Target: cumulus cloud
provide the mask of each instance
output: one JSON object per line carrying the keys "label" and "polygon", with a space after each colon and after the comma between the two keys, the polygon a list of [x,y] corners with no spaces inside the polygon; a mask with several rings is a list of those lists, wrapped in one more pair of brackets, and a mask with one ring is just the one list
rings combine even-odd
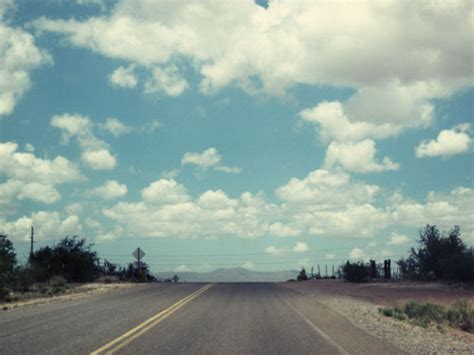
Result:
{"label": "cumulus cloud", "polygon": [[421,142],[419,146],[415,150],[417,158],[430,157],[437,157],[448,158],[458,154],[460,154],[468,152],[472,144],[472,140],[468,133],[470,126],[467,122],[456,126],[454,128],[447,130],[442,130],[436,139]]}
{"label": "cumulus cloud", "polygon": [[53,185],[77,181],[83,178],[78,168],[64,157],[58,156],[51,160],[38,158],[33,153],[18,152],[18,144],[11,142],[0,143],[0,174],[9,178],[30,182],[38,182],[46,185],[50,184]]}
{"label": "cumulus cloud", "polygon": [[21,201],[26,199],[47,204],[51,204],[57,202],[61,197],[59,193],[52,185],[35,182],[28,182],[20,180],[14,180],[10,179],[0,185],[0,209],[7,208],[15,198]]}
{"label": "cumulus cloud", "polygon": [[275,255],[282,255],[288,253],[288,250],[285,248],[279,248],[272,246],[270,246],[265,249],[265,253]]}
{"label": "cumulus cloud", "polygon": [[108,79],[111,86],[115,87],[124,88],[134,88],[138,82],[137,78],[133,72],[135,66],[131,65],[127,67],[120,66],[112,73],[111,73]]}
{"label": "cumulus cloud", "polygon": [[392,162],[390,158],[384,157],[380,163],[375,160],[376,151],[375,142],[370,139],[366,139],[357,143],[348,143],[332,142],[329,146],[327,150],[324,166],[329,169],[335,166],[339,166],[348,171],[359,173],[380,172],[390,170],[399,170],[399,164]]}
{"label": "cumulus cloud", "polygon": [[108,150],[104,149],[98,149],[96,150],[86,150],[81,154],[81,158],[85,165],[89,167],[94,170],[110,170],[114,169],[117,163],[115,157]]}
{"label": "cumulus cloud", "polygon": [[171,64],[170,66],[162,68],[157,67],[153,69],[151,78],[145,82],[145,93],[161,92],[173,97],[178,96],[185,90],[188,88],[188,84],[184,78],[180,75],[176,66]]}
{"label": "cumulus cloud", "polygon": [[[211,1],[205,4],[198,1],[171,3],[130,0],[122,0],[107,14],[82,20],[58,20],[42,18],[35,22],[36,29],[62,34],[72,45],[90,49],[107,57],[125,60],[150,69],[152,79],[154,67],[164,68],[174,65],[175,58],[187,58],[202,76],[200,87],[205,92],[213,92],[232,84],[251,92],[257,89],[280,95],[287,87],[297,84],[329,84],[341,86],[360,87],[375,91],[388,83],[399,83],[405,87],[417,85],[435,86],[440,83],[448,87],[458,87],[472,82],[472,70],[473,54],[471,50],[472,14],[472,3],[468,0],[445,3],[418,2],[414,4],[402,2],[376,3],[371,2],[343,3],[327,1],[314,2],[270,1],[266,9],[251,1]],[[402,89],[399,94],[400,100],[410,100]]]}
{"label": "cumulus cloud", "polygon": [[41,49],[36,46],[34,37],[29,33],[18,27],[10,27],[2,20],[7,11],[13,7],[13,2],[7,1],[3,1],[0,5],[0,116],[9,115],[14,111],[15,107],[32,85],[30,76],[32,71],[46,64],[51,64],[52,60],[47,51]]}
{"label": "cumulus cloud", "polygon": [[391,123],[383,123],[379,125],[369,122],[361,121],[351,122],[344,112],[343,105],[339,102],[322,102],[313,108],[303,110],[299,114],[303,121],[319,125],[320,129],[319,131],[321,142],[328,143],[333,140],[338,142],[355,141],[359,141],[366,138],[386,138],[397,134],[399,130],[396,126]]}
{"label": "cumulus cloud", "polygon": [[205,150],[201,153],[195,152],[188,152],[184,154],[181,161],[181,165],[195,165],[205,170],[209,168],[213,168],[214,170],[221,171],[226,173],[230,173],[237,174],[241,172],[241,169],[237,167],[231,167],[225,166],[220,164],[222,157],[215,148],[212,147]]}
{"label": "cumulus cloud", "polygon": [[[62,142],[66,145],[74,137],[82,150],[81,159],[85,165],[94,170],[111,170],[117,165],[116,157],[109,152],[107,144],[96,137],[93,131],[93,124],[88,117],[77,114],[67,114],[56,115],[51,118],[50,122],[50,126],[60,129]],[[121,134],[127,127],[116,119],[109,118],[106,122],[103,127],[114,134]]]}
{"label": "cumulus cloud", "polygon": [[359,248],[356,247],[351,250],[349,254],[349,258],[352,260],[361,260],[365,261],[367,258],[366,252],[363,249]]}
{"label": "cumulus cloud", "polygon": [[103,129],[111,134],[116,137],[126,134],[132,131],[132,128],[126,125],[116,118],[110,117],[108,118],[107,118],[105,123],[101,125],[102,129]]}
{"label": "cumulus cloud", "polygon": [[128,190],[126,184],[121,184],[115,180],[108,180],[102,185],[93,189],[89,193],[90,195],[97,196],[105,200],[109,200],[122,197],[126,195]]}
{"label": "cumulus cloud", "polygon": [[51,239],[58,239],[63,237],[66,235],[77,235],[81,233],[82,229],[78,216],[72,215],[61,217],[59,213],[55,211],[39,211],[33,213],[29,216],[24,216],[12,221],[1,220],[3,231],[13,240],[29,240],[31,226],[35,226],[36,240]]}
{"label": "cumulus cloud", "polygon": [[391,245],[400,245],[408,243],[410,241],[409,237],[408,237],[405,235],[393,232],[390,236],[390,239],[388,243],[386,244]]}
{"label": "cumulus cloud", "polygon": [[294,247],[292,250],[297,253],[303,253],[308,251],[309,249],[308,245],[306,243],[302,242],[298,242]]}

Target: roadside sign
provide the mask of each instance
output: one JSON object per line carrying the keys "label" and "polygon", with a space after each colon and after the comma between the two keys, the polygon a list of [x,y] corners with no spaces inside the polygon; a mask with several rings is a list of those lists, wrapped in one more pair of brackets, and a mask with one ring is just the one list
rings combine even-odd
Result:
{"label": "roadside sign", "polygon": [[145,252],[139,248],[137,248],[133,253],[132,255],[138,260],[140,260],[145,256]]}

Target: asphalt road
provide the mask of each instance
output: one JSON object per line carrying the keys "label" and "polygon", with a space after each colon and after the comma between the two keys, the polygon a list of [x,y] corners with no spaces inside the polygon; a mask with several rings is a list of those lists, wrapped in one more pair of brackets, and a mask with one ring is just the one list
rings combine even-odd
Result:
{"label": "asphalt road", "polygon": [[160,284],[146,285],[80,300],[61,302],[0,313],[0,354],[104,354],[108,353],[127,354],[340,354],[401,354],[400,350],[375,338],[352,325],[347,320],[314,299],[294,292],[278,284],[268,283],[218,284]]}

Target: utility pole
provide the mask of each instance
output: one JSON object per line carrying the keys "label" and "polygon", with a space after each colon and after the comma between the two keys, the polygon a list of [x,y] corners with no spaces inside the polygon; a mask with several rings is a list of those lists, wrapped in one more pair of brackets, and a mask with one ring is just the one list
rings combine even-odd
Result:
{"label": "utility pole", "polygon": [[320,266],[318,263],[318,277],[320,277],[321,276],[320,271]]}
{"label": "utility pole", "polygon": [[31,226],[31,235],[30,239],[31,237],[30,253],[30,259],[32,258],[33,254],[34,236],[34,228],[35,227]]}
{"label": "utility pole", "polygon": [[332,266],[332,276],[335,277],[334,263]]}
{"label": "utility pole", "polygon": [[327,263],[325,266],[325,275],[327,279],[328,276],[328,272]]}

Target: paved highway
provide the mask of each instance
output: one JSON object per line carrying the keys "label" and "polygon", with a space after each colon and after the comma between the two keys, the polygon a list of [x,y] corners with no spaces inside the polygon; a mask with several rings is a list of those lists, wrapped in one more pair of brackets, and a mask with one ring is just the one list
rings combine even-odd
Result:
{"label": "paved highway", "polygon": [[347,320],[318,302],[314,297],[305,296],[273,283],[184,284],[150,284],[90,298],[44,305],[0,313],[0,354],[213,354],[401,354],[400,350],[375,338],[350,324]]}

